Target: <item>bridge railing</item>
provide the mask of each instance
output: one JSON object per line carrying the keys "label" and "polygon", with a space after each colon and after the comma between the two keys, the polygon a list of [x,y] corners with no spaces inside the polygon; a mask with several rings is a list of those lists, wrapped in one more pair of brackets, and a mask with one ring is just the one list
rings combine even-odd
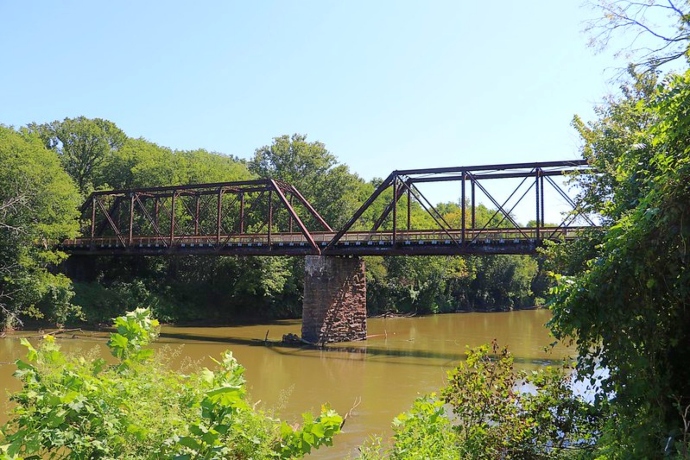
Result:
{"label": "bridge railing", "polygon": [[526,228],[486,229],[480,230],[451,230],[447,231],[437,230],[409,231],[398,231],[394,233],[390,231],[366,232],[348,232],[340,238],[339,243],[370,241],[377,242],[382,241],[387,243],[410,241],[442,241],[449,240],[457,242],[466,242],[492,240],[536,240],[551,239],[555,240],[564,239],[568,240],[576,238],[586,229],[592,228],[587,226],[579,227],[556,227]]}
{"label": "bridge railing", "polygon": [[[173,247],[190,247],[203,246],[211,247],[233,245],[246,245],[259,244],[263,245],[276,244],[296,244],[309,243],[306,237],[300,233],[280,233],[271,235],[265,234],[241,235],[223,235],[219,238],[215,235],[179,236],[161,238],[156,236],[134,237],[123,244],[118,237],[86,237],[66,240],[61,243],[64,248],[86,247],[104,248],[133,247],[154,247],[158,248]],[[324,241],[331,241],[327,237]],[[331,237],[335,233],[330,233]]]}
{"label": "bridge railing", "polygon": [[[538,228],[512,228],[498,229],[441,231],[437,230],[407,231],[348,232],[342,236],[338,242],[338,246],[348,246],[352,244],[367,244],[371,243],[388,245],[413,243],[429,243],[440,242],[448,244],[500,242],[539,241],[546,239],[557,240],[570,240],[576,238],[586,229],[592,227],[542,227]],[[213,248],[233,246],[247,247],[296,246],[303,247],[311,244],[302,233],[276,233],[272,234],[194,236],[176,236],[172,238],[150,237],[134,237],[124,245],[118,237],[86,237],[68,240],[61,243],[64,249],[86,248],[101,249],[132,248],[151,248],[164,249],[172,247],[179,248]],[[311,235],[317,246],[324,247],[336,236],[335,232],[316,232]]]}

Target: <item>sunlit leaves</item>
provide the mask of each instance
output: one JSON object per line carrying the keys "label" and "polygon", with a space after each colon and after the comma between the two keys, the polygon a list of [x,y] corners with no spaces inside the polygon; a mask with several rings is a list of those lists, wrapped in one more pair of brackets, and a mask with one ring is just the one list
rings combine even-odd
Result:
{"label": "sunlit leaves", "polygon": [[[78,229],[77,210],[79,198],[73,183],[61,168],[58,158],[53,152],[46,150],[39,139],[25,131],[18,132],[0,125],[0,229],[0,315],[5,327],[12,327],[20,314],[25,313],[40,315],[47,312],[51,319],[64,321],[70,313],[71,292],[68,278],[45,269],[49,265],[56,265],[64,259],[64,254],[54,250],[54,245],[63,238],[75,236]],[[36,304],[47,295],[53,303],[42,311],[36,308]]]}
{"label": "sunlit leaves", "polygon": [[336,158],[321,141],[307,142],[307,135],[295,134],[291,136],[284,135],[274,138],[272,144],[256,149],[253,157],[249,164],[249,170],[261,177],[281,180],[294,185],[311,204],[333,228],[340,228],[367,197],[369,188],[356,174],[351,173],[346,165],[338,164]]}
{"label": "sunlit leaves", "polygon": [[689,358],[690,300],[687,248],[690,194],[689,125],[690,73],[668,77],[655,87],[655,79],[649,75],[636,75],[621,99],[612,99],[598,112],[600,119],[580,131],[585,143],[583,153],[602,172],[597,180],[585,185],[587,201],[608,218],[609,228],[602,234],[593,234],[563,252],[553,251],[571,276],[554,291],[552,330],[561,338],[572,337],[578,342],[580,372],[592,376],[597,369],[606,368],[611,374],[601,382],[607,395],[616,395],[611,404],[619,417],[608,428],[607,445],[614,446],[619,458],[660,456],[660,440],[675,437],[685,426],[672,402],[674,398],[690,403],[687,383],[690,379],[687,363]]}
{"label": "sunlit leaves", "polygon": [[215,370],[205,369],[190,375],[179,374],[165,366],[161,357],[145,346],[158,335],[158,324],[146,310],[140,309],[115,319],[116,330],[108,344],[119,362],[108,366],[101,358],[91,363],[83,357],[63,354],[52,336],[46,336],[37,348],[25,340],[21,342],[28,348],[27,361],[18,360],[15,376],[23,382],[23,389],[11,397],[16,406],[8,423],[0,429],[0,459],[22,457],[78,459],[89,458],[129,458],[136,459],[169,458],[211,459],[222,458],[297,458],[323,445],[331,445],[333,436],[341,430],[342,418],[326,406],[318,418],[305,414],[302,428],[285,428],[280,422],[253,408],[247,401],[243,368],[229,351],[222,355]]}
{"label": "sunlit leaves", "polygon": [[513,359],[507,349],[499,349],[495,344],[491,350],[486,346],[468,349],[467,360],[448,373],[448,384],[442,389],[440,398],[433,393],[416,399],[410,411],[397,416],[393,423],[394,434],[390,448],[386,449],[378,442],[368,443],[360,449],[363,459],[460,459],[492,460],[496,459],[587,458],[598,435],[599,419],[592,406],[573,394],[569,379],[561,367],[548,367],[528,373],[516,371],[513,366]]}
{"label": "sunlit leaves", "polygon": [[45,146],[57,152],[64,168],[74,180],[83,194],[88,194],[93,188],[93,178],[99,172],[98,168],[116,151],[124,145],[127,136],[113,122],[99,118],[91,119],[82,116],[72,119],[67,117],[62,121],[57,120],[53,122],[40,125],[33,123],[29,125],[29,130],[37,134],[43,139]]}
{"label": "sunlit leaves", "polygon": [[92,178],[97,188],[116,188],[116,189],[200,183],[225,182],[251,179],[253,177],[243,162],[231,156],[206,151],[202,149],[187,151],[178,151],[158,145],[144,139],[127,139],[123,146],[111,155]]}
{"label": "sunlit leaves", "polygon": [[315,419],[311,413],[304,413],[302,424],[299,428],[295,428],[284,422],[281,425],[281,456],[284,458],[298,458],[310,453],[313,449],[317,449],[323,445],[332,446],[333,438],[340,430],[343,421],[342,417],[328,406],[322,406],[320,415]]}
{"label": "sunlit leaves", "polygon": [[159,329],[159,322],[155,319],[151,318],[149,310],[140,308],[115,319],[114,327],[116,327],[117,333],[112,334],[108,343],[109,348],[114,356],[122,360],[126,359],[132,354],[139,352],[140,350],[158,337]]}

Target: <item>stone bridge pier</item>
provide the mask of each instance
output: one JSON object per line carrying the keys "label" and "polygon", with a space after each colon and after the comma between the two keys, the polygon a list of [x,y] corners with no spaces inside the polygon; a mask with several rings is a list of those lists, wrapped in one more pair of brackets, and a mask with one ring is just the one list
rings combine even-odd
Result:
{"label": "stone bridge pier", "polygon": [[344,342],[365,339],[367,334],[366,323],[366,282],[364,261],[358,257],[306,256],[303,307],[302,339],[312,343]]}

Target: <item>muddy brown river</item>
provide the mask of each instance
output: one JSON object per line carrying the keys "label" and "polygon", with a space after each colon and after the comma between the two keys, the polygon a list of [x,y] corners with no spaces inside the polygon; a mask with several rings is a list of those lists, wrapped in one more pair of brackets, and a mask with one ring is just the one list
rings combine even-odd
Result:
{"label": "muddy brown river", "polygon": [[[331,345],[323,350],[292,348],[275,344],[287,333],[300,334],[301,321],[283,321],[267,324],[227,327],[163,327],[157,347],[168,345],[181,348],[181,357],[189,357],[201,366],[214,367],[209,357],[217,357],[228,348],[244,367],[251,399],[267,409],[273,409],[281,419],[297,422],[304,411],[318,412],[321,404],[327,402],[343,416],[358,402],[333,447],[321,449],[308,457],[314,459],[339,459],[356,455],[356,447],[372,435],[390,436],[392,419],[398,414],[407,410],[418,395],[438,390],[444,385],[446,373],[464,359],[466,346],[474,347],[497,339],[500,345],[508,345],[518,367],[534,368],[567,356],[574,351],[559,345],[550,352],[544,351],[553,340],[544,324],[550,319],[550,312],[545,309],[498,313],[462,313],[413,318],[368,319],[369,340],[363,342]],[[17,390],[20,386],[12,376],[14,366],[13,361],[25,353],[18,340],[23,336],[37,336],[37,332],[22,332],[0,339],[0,386],[4,389],[0,405],[0,424],[7,420],[8,402],[7,391]],[[106,354],[107,333],[78,332],[71,334],[61,334],[59,341],[64,350],[90,350],[97,346]]]}

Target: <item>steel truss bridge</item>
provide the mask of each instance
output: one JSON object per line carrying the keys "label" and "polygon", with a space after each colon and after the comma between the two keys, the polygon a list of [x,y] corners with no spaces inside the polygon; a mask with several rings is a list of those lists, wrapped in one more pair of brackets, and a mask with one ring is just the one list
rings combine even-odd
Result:
{"label": "steel truss bridge", "polygon": [[[59,246],[67,253],[85,255],[182,255],[186,254],[282,256],[289,255],[328,255],[339,256],[382,255],[531,254],[547,240],[559,241],[576,239],[583,230],[597,226],[590,217],[579,212],[577,205],[555,178],[593,172],[584,160],[402,170],[392,172],[341,229],[334,231],[294,186],[277,180],[265,179],[246,181],[157,187],[93,192],[81,208],[83,226],[80,238],[65,241]],[[421,183],[458,183],[460,218],[449,223],[420,190]],[[558,225],[545,224],[545,196],[556,196],[571,208]],[[519,203],[533,202],[533,225],[525,227],[518,224],[512,215]],[[513,184],[519,182],[507,199],[499,201],[489,192],[487,183],[497,181]],[[488,199],[494,215],[486,222],[479,225],[476,216],[478,198]],[[430,217],[431,228],[415,228],[412,216],[421,209]],[[363,228],[364,223],[374,220],[372,228]]]}

